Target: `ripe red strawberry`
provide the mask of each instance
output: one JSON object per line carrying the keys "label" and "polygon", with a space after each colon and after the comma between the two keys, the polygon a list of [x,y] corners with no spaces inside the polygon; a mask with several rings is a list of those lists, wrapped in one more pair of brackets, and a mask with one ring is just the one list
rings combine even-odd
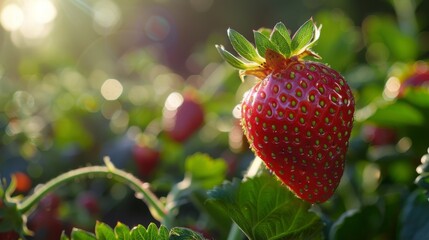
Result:
{"label": "ripe red strawberry", "polygon": [[187,140],[192,135],[201,127],[204,121],[204,110],[196,95],[189,92],[182,94],[174,92],[167,98],[164,109],[163,114],[163,126],[168,136],[172,139],[178,142],[183,142]]}
{"label": "ripe red strawberry", "polygon": [[151,176],[158,165],[159,163],[160,158],[160,154],[159,150],[146,144],[142,143],[139,143],[133,146],[133,154],[134,162],[136,163],[138,172],[141,176],[146,178]]}
{"label": "ripe red strawberry", "polygon": [[269,169],[299,197],[311,203],[318,203],[326,201],[332,196],[340,181],[344,168],[345,156],[353,123],[354,107],[354,99],[351,91],[345,80],[338,72],[319,62],[304,60],[307,56],[318,58],[318,55],[311,51],[310,47],[318,40],[320,29],[310,18],[291,38],[287,29],[282,23],[278,23],[271,33],[254,31],[256,48],[241,35],[233,30],[228,30],[228,35],[234,48],[246,61],[241,60],[235,57],[221,46],[217,46],[218,50],[228,63],[241,70],[241,75],[252,75],[261,79],[244,96],[241,107],[243,128],[253,151],[263,160]]}
{"label": "ripe red strawberry", "polygon": [[362,135],[363,139],[367,141],[370,144],[374,146],[382,146],[386,145],[393,144],[397,141],[397,135],[394,129],[390,128],[372,125],[364,125],[362,128]]}

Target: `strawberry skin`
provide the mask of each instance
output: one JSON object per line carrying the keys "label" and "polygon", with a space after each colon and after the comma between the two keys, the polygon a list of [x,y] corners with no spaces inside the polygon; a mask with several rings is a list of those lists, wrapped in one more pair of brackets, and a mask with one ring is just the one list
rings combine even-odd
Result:
{"label": "strawberry skin", "polygon": [[258,83],[245,95],[242,104],[242,126],[253,150],[280,179],[299,197],[310,202],[323,202],[330,198],[337,187],[343,173],[345,157],[353,121],[354,105],[353,96],[350,89],[341,75],[322,64],[314,62],[304,62],[294,61],[286,68],[274,72]]}

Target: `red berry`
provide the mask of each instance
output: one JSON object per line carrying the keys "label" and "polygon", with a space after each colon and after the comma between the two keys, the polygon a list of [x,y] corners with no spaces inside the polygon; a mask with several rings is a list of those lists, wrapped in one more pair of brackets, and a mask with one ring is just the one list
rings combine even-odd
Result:
{"label": "red berry", "polygon": [[43,211],[56,212],[57,212],[61,202],[61,198],[57,195],[53,193],[50,193],[47,195],[39,202],[38,209],[42,209]]}
{"label": "red berry", "polygon": [[94,215],[98,214],[100,210],[98,200],[96,196],[91,192],[84,192],[80,194],[79,195],[77,199],[77,203],[86,210],[89,214]]}
{"label": "red berry", "polygon": [[[249,63],[243,63],[242,74],[247,75],[253,75],[263,80],[256,83],[245,95],[242,102],[242,125],[252,149],[265,163],[269,169],[299,197],[311,203],[324,202],[332,196],[339,183],[343,173],[346,153],[353,124],[354,106],[354,99],[350,88],[342,76],[336,71],[321,63],[304,60],[303,56],[318,56],[308,49],[318,38],[320,28],[315,27],[314,23],[310,20],[299,29],[307,28],[304,32],[312,32],[311,37],[304,37],[298,31],[295,35],[298,39],[306,39],[307,43],[302,44],[293,40],[288,49],[279,50],[287,44],[284,27],[277,25],[270,38],[255,33],[256,48],[265,46],[265,59],[259,66]],[[243,56],[247,56],[259,60],[259,58],[246,54],[242,49],[248,49],[233,43],[234,48]],[[221,46],[219,50],[227,61],[240,68],[240,63],[233,62]],[[230,37],[237,41],[241,41],[235,32],[229,31]],[[265,39],[263,45],[259,44],[261,38]],[[278,44],[280,39],[284,39],[284,43]]]}
{"label": "red berry", "polygon": [[372,125],[364,125],[362,129],[362,135],[363,139],[367,141],[369,143],[374,146],[380,146],[385,145],[394,144],[397,139],[397,137],[396,133],[393,129],[389,128],[376,126]]}
{"label": "red berry", "polygon": [[49,194],[41,200],[36,210],[29,216],[28,221],[28,228],[34,232],[35,239],[40,239],[53,240],[59,239],[64,228],[62,221],[58,218],[58,209],[61,201],[60,197],[55,194]]}
{"label": "red berry", "polygon": [[12,176],[14,177],[16,182],[16,186],[15,190],[18,192],[24,193],[30,190],[32,183],[31,179],[30,178],[26,173],[20,172],[14,172]]}
{"label": "red berry", "polygon": [[159,150],[142,144],[136,144],[133,148],[133,158],[137,166],[138,171],[141,175],[146,177],[151,175],[154,171],[155,169],[158,165],[160,157],[160,153]]}
{"label": "red berry", "polygon": [[184,142],[196,132],[202,125],[204,121],[204,110],[201,104],[195,95],[189,92],[182,95],[180,93],[174,92],[167,98],[164,109],[163,114],[163,123],[164,129],[169,137],[174,140],[178,142]]}
{"label": "red berry", "polygon": [[422,62],[417,62],[412,66],[409,74],[404,80],[400,87],[399,92],[399,96],[402,96],[407,88],[413,87],[414,88],[429,86],[429,64]]}
{"label": "red berry", "polygon": [[3,240],[15,240],[19,239],[19,234],[13,231],[10,231],[6,232],[0,232],[0,239]]}

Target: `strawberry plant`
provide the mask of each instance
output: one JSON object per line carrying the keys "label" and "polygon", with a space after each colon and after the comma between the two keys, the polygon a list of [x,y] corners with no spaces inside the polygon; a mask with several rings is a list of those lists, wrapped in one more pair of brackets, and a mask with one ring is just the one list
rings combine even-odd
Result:
{"label": "strawberry plant", "polygon": [[[116,1],[77,4],[73,1],[61,1],[32,9],[41,1],[8,1],[0,7],[2,17],[0,27],[5,40],[0,62],[0,239],[196,239],[223,239],[232,240],[255,239],[399,239],[424,239],[428,236],[429,194],[428,155],[429,109],[427,27],[427,3],[410,1],[359,2],[359,8],[350,7],[357,3],[347,0],[338,5],[333,0],[323,7],[302,2],[252,2],[244,7],[239,2],[195,1],[160,1],[139,3],[143,10],[132,2],[120,4]],[[55,24],[31,28],[33,23],[45,23],[27,18],[47,15],[61,5],[71,17],[91,11],[91,17],[64,18],[64,11],[54,11]],[[47,34],[49,41],[38,41],[36,32]],[[258,29],[252,33],[249,28],[262,25],[275,27]],[[303,15],[313,17],[299,25]],[[261,12],[270,13],[256,18]],[[287,26],[278,20],[287,20]]]}

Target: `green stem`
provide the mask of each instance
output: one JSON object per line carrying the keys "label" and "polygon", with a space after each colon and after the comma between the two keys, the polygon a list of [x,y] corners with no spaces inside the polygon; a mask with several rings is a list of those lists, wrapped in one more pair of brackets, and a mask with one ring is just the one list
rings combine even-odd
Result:
{"label": "green stem", "polygon": [[[259,157],[255,157],[247,171],[243,179],[254,177],[258,172],[261,167],[263,166],[262,161]],[[243,234],[238,225],[234,222],[231,227],[227,240],[242,240],[243,238]]]}
{"label": "green stem", "polygon": [[18,205],[18,210],[23,214],[29,213],[38,203],[44,196],[58,187],[64,184],[75,180],[82,177],[98,177],[110,179],[125,183],[136,192],[136,196],[141,198],[145,201],[149,208],[153,217],[163,223],[166,216],[165,208],[159,199],[151,192],[149,184],[141,181],[131,174],[116,168],[106,159],[106,166],[95,166],[85,167],[70,171],[62,174],[49,181],[45,184],[37,188],[35,192],[24,200]]}

